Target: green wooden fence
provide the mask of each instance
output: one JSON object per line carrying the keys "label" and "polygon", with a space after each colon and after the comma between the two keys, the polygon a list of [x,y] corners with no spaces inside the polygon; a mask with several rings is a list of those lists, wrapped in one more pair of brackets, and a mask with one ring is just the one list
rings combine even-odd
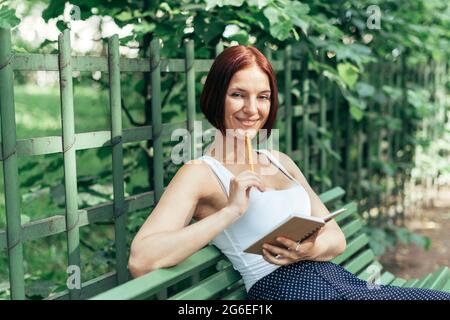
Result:
{"label": "green wooden fence", "polygon": [[[8,251],[11,299],[25,299],[24,264],[23,246],[25,242],[63,233],[67,236],[67,266],[81,267],[80,228],[104,221],[114,221],[116,271],[101,275],[82,284],[81,289],[73,288],[54,295],[54,299],[84,299],[104,291],[128,280],[126,230],[127,216],[138,210],[151,209],[158,201],[164,190],[163,142],[176,128],[186,128],[194,137],[197,133],[193,121],[199,120],[197,98],[195,89],[196,73],[207,73],[214,59],[195,59],[193,40],[185,42],[185,59],[171,59],[160,56],[160,43],[158,39],[151,41],[148,55],[140,58],[120,58],[118,36],[108,39],[108,56],[71,56],[70,31],[66,29],[58,38],[59,54],[28,54],[12,52],[10,29],[0,29],[0,94],[1,140],[0,157],[3,166],[7,228],[0,231],[0,248]],[[302,52],[298,46],[290,45],[284,51],[273,52],[267,48],[263,50],[279,76],[280,94],[283,98],[276,127],[281,129],[282,149],[295,160],[313,186],[322,192],[331,186],[342,185],[348,192],[345,199],[357,199],[365,211],[377,207],[386,209],[404,202],[405,184],[409,176],[409,170],[398,169],[393,177],[388,177],[376,166],[385,160],[394,159],[400,163],[411,163],[413,150],[407,148],[412,144],[404,138],[415,129],[401,114],[406,108],[407,85],[422,74],[417,70],[407,70],[404,59],[396,62],[383,61],[371,64],[365,75],[368,82],[379,86],[383,83],[397,83],[402,90],[402,98],[398,100],[389,99],[384,103],[371,103],[368,107],[368,116],[358,123],[350,116],[349,107],[336,85],[323,76],[318,76],[312,71],[308,60],[292,56]],[[62,135],[17,140],[16,135],[14,96],[14,71],[58,71],[60,76],[61,117]],[[59,214],[21,225],[20,215],[21,209],[18,179],[18,157],[38,156],[63,152],[64,162],[65,210]],[[72,71],[98,71],[109,74],[110,131],[75,133],[74,103]],[[77,203],[76,151],[106,146],[112,149],[113,200],[93,207],[79,209]],[[122,130],[120,74],[129,72],[149,72],[151,76],[151,124]],[[150,140],[153,148],[153,191],[124,197],[123,144]],[[186,73],[186,121],[174,123],[163,123],[161,105],[161,74],[166,72]],[[375,123],[380,113],[386,116],[397,116],[403,119],[403,130],[392,130],[385,125]],[[342,161],[337,160],[317,142],[325,140],[325,134],[317,128],[331,131],[330,147],[341,156]],[[387,189],[362,188],[364,179],[376,186],[387,179],[390,181]],[[435,65],[426,79],[447,71],[448,66]],[[224,49],[220,42],[216,48],[216,55]],[[198,157],[192,144],[191,158]],[[212,127],[203,120],[203,129]],[[332,60],[326,62],[322,51],[322,62],[333,64]],[[319,95],[312,95],[316,87]]]}

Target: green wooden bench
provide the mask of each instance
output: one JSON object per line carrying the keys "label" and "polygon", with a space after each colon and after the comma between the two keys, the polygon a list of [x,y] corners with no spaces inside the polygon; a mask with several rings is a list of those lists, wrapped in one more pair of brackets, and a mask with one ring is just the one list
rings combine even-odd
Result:
{"label": "green wooden bench", "polygon": [[[208,245],[181,263],[173,267],[156,270],[138,278],[129,281],[92,298],[93,300],[114,299],[126,300],[133,299],[190,299],[201,300],[210,299],[241,300],[246,299],[246,291],[241,277],[228,260],[214,245]],[[421,279],[407,280],[395,277],[392,273],[383,270],[382,266],[375,258],[374,252],[370,249],[368,236],[362,231],[363,221],[357,211],[357,204],[353,202],[343,204],[341,199],[345,192],[342,188],[336,187],[320,195],[321,200],[331,209],[344,205],[348,210],[336,219],[347,239],[347,247],[345,252],[337,257],[333,261],[364,280],[378,283],[373,280],[378,275],[380,284],[389,284],[404,287],[415,287],[436,289],[450,292],[450,271],[448,267],[443,267]]]}

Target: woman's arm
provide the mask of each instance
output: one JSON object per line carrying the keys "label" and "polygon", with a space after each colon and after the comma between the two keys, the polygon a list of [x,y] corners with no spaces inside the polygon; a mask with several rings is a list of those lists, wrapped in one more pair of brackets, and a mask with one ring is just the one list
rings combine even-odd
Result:
{"label": "woman's arm", "polygon": [[[306,260],[327,261],[331,260],[345,251],[346,245],[346,241],[345,236],[335,220],[331,220],[321,229],[318,232],[301,243],[299,247],[300,255],[300,260]],[[311,214],[314,216],[323,217],[330,213],[329,211],[309,184],[299,168],[291,158],[282,152],[271,150],[272,154],[278,157],[279,161],[298,182],[304,187],[308,194],[311,202]],[[282,247],[296,247],[296,242],[289,239],[281,240]],[[273,262],[279,261],[273,257]],[[272,249],[271,253],[275,253]]]}
{"label": "woman's arm", "polygon": [[219,182],[215,179],[206,164],[198,164],[194,159],[193,163],[188,163],[179,170],[166,189],[157,205],[134,239],[131,248],[131,255],[129,261],[129,267],[131,274],[135,277],[142,275],[155,269],[173,266],[179,263],[206,245],[229,225],[233,223],[245,213],[248,205],[249,189],[256,186],[262,193],[264,189],[262,180],[254,173],[247,170],[230,180],[230,189],[227,203],[224,208],[193,224],[188,225],[200,200],[205,198],[215,187],[219,188]]}
{"label": "woman's arm", "polygon": [[[137,277],[157,269],[176,265],[203,247],[226,227],[240,216],[227,207],[195,223],[188,225],[194,214],[199,200],[204,196],[205,181],[211,181],[209,169],[203,164],[188,162],[179,170],[167,187],[160,200],[133,240],[128,266],[133,277]],[[203,181],[200,188],[198,181]]]}
{"label": "woman's arm", "polygon": [[147,235],[135,240],[132,246],[129,267],[130,272],[135,278],[159,268],[164,268],[176,265],[184,260],[205,246],[224,229],[238,217],[238,213],[232,212],[230,208],[226,207],[217,212],[199,221],[179,230],[154,233]]}

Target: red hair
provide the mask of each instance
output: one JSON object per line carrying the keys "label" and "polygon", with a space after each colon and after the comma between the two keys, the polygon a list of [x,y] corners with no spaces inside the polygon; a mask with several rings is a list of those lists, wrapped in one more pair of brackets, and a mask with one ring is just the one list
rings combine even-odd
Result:
{"label": "red hair", "polygon": [[245,68],[255,64],[268,75],[271,92],[270,99],[271,103],[268,117],[262,129],[267,129],[267,137],[269,137],[273,126],[275,122],[279,104],[278,99],[278,90],[276,80],[276,76],[270,63],[267,59],[257,48],[250,46],[239,45],[227,48],[216,57],[212,66],[209,71],[200,99],[201,110],[211,124],[225,135],[224,112],[225,114],[225,95],[232,77],[237,72]]}

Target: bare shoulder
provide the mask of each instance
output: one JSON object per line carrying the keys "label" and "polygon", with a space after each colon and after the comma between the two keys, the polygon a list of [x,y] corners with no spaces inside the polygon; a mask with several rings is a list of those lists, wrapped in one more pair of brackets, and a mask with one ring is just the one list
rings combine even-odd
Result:
{"label": "bare shoulder", "polygon": [[210,170],[208,166],[205,162],[201,160],[195,159],[187,162],[177,171],[171,183],[181,184],[183,188],[189,193],[194,193],[197,199],[201,199],[209,194],[208,190],[212,190],[208,184],[209,184],[211,180],[211,174]]}

